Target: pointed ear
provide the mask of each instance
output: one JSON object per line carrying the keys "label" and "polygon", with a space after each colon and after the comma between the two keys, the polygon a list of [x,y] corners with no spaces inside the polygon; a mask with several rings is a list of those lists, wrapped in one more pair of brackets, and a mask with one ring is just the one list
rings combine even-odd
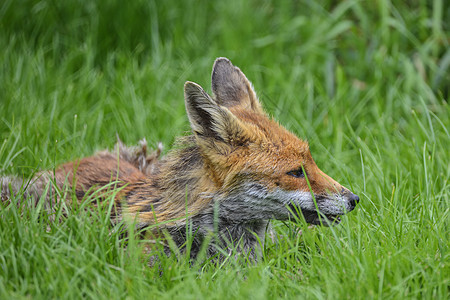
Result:
{"label": "pointed ear", "polygon": [[223,58],[217,58],[213,66],[212,75],[212,91],[215,93],[217,104],[228,107],[239,106],[245,109],[251,110],[258,113],[264,113],[264,112],[258,100],[255,92],[250,81],[249,81],[241,70],[233,65],[229,59],[221,57]]}
{"label": "pointed ear", "polygon": [[198,84],[191,82],[186,82],[184,89],[186,109],[193,133],[198,138],[207,139],[214,142],[223,142],[230,145],[243,139],[245,129],[243,124],[225,107],[219,106]]}

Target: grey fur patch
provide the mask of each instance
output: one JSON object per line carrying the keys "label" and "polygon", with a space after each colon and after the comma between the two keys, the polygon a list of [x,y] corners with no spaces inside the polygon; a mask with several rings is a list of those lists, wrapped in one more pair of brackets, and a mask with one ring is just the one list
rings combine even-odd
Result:
{"label": "grey fur patch", "polygon": [[44,206],[48,211],[52,211],[56,203],[62,198],[64,191],[55,189],[55,184],[59,184],[52,179],[50,174],[46,172],[43,172],[31,179],[23,179],[19,177],[9,176],[0,177],[1,197],[1,201],[11,201],[12,197],[20,196],[16,199],[18,200],[17,205],[35,206],[39,200],[45,201]]}
{"label": "grey fur patch", "polygon": [[8,201],[11,197],[11,196],[16,194],[17,193],[22,189],[23,189],[23,184],[24,186],[23,180],[17,177],[10,176],[6,176],[4,177],[0,177],[1,198],[2,201]]}

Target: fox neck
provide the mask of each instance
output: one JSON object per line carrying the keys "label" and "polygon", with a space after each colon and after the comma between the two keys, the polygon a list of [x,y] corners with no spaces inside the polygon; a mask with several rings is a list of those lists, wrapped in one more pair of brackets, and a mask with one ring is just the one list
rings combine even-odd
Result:
{"label": "fox neck", "polygon": [[[214,205],[219,214],[219,217],[229,224],[250,223],[261,220],[268,220],[275,217],[273,207],[268,207],[264,210],[260,203],[262,199],[267,197],[268,193],[261,185],[244,183],[239,183],[232,188],[224,188],[220,182],[216,179],[201,154],[198,146],[194,145],[181,148],[170,154],[161,162],[154,180],[157,184],[157,186],[162,192],[162,196],[165,207],[158,206],[160,212],[172,212],[171,217],[179,218],[182,217],[186,218],[186,211],[191,218],[197,215],[213,214]],[[166,218],[160,221],[169,221]],[[188,142],[192,137],[187,138]]]}
{"label": "fox neck", "polygon": [[[164,227],[170,232],[175,242],[180,245],[184,243],[186,236],[186,227],[195,235],[194,244],[200,245],[202,240],[207,236],[215,233],[219,245],[228,247],[230,243],[235,245],[239,241],[239,247],[252,251],[252,256],[258,237],[262,243],[264,239],[264,233],[271,215],[249,214],[250,210],[244,207],[249,201],[245,201],[246,195],[238,193],[230,193],[222,189],[214,179],[197,146],[189,143],[193,137],[186,137],[181,148],[170,153],[159,164],[151,181],[154,188],[163,192],[159,199],[154,198],[155,205],[147,205],[148,209],[154,209],[154,215],[159,223],[166,223]],[[212,244],[210,251],[214,251]],[[148,219],[147,222],[153,222]]]}

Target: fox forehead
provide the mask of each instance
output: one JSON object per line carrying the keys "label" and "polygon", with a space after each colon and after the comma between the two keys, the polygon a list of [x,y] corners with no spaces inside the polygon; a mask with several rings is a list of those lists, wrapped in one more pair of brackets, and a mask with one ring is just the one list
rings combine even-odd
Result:
{"label": "fox forehead", "polygon": [[[247,149],[252,154],[247,156],[251,162],[252,158],[258,159],[265,155],[267,162],[272,161],[272,164],[276,164],[278,168],[282,167],[286,164],[286,167],[297,168],[308,163],[312,158],[309,150],[309,146],[307,142],[302,140],[279,124],[274,120],[269,118],[265,115],[249,111],[239,110],[231,110],[244,123],[247,128],[246,132],[251,135],[249,138],[250,142]],[[264,165],[258,166],[263,168]],[[266,167],[274,167],[269,165]]]}

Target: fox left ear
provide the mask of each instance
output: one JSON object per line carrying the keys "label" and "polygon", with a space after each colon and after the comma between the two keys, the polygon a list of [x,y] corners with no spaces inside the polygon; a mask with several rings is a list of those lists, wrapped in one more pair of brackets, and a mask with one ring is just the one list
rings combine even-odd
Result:
{"label": "fox left ear", "polygon": [[222,144],[232,145],[245,137],[245,129],[243,125],[226,107],[220,106],[197,84],[192,82],[186,82],[184,87],[186,111],[188,115],[192,130],[195,136],[208,144],[212,143],[223,142]]}
{"label": "fox left ear", "polygon": [[251,83],[240,69],[232,64],[231,61],[223,57],[216,60],[213,66],[212,75],[212,90],[216,97],[216,101],[220,105],[228,107],[239,106],[245,109],[251,110],[258,113],[264,113],[264,112],[253,88]]}

